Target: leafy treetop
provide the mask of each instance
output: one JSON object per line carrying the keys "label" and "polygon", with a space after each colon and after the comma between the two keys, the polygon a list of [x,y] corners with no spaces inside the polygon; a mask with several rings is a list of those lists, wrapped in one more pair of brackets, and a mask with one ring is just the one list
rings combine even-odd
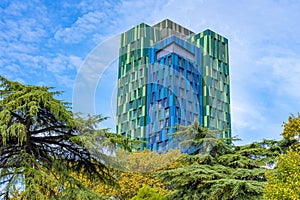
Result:
{"label": "leafy treetop", "polygon": [[[97,153],[90,150],[88,145],[88,141],[83,141],[88,136],[97,136],[102,135],[100,142],[104,142],[107,139],[116,143],[120,138],[111,134],[105,129],[98,129],[96,125],[104,119],[100,116],[89,117],[86,119],[74,116],[70,109],[70,104],[59,100],[55,98],[61,92],[51,91],[52,87],[45,87],[26,85],[16,82],[10,81],[0,76],[0,183],[4,188],[0,194],[0,198],[8,199],[15,192],[17,188],[21,186],[21,199],[40,199],[55,198],[59,195],[59,199],[81,199],[85,196],[91,196],[95,195],[82,185],[80,181],[72,176],[72,173],[80,173],[84,176],[110,183],[114,183],[114,179],[105,165]],[[128,143],[123,138],[123,144]]]}

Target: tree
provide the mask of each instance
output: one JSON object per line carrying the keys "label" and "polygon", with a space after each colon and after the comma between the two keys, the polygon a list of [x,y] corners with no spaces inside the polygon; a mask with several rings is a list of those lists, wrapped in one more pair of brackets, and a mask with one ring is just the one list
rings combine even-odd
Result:
{"label": "tree", "polygon": [[299,143],[300,129],[300,114],[296,117],[292,115],[288,118],[288,122],[283,124],[284,128],[282,135],[286,140],[289,146],[289,150],[285,153],[281,154],[277,160],[277,166],[273,169],[267,170],[266,174],[267,182],[264,189],[265,191],[264,198],[272,200],[278,199],[282,199],[293,200],[300,199],[300,147]]}
{"label": "tree", "polygon": [[268,181],[265,185],[264,191],[265,191],[264,195],[265,199],[272,200],[282,199],[289,200],[300,200],[300,153],[290,148],[286,155],[282,154],[277,161],[277,167],[272,170],[267,170],[266,175]]}
{"label": "tree", "polygon": [[167,197],[164,196],[159,194],[153,189],[149,186],[143,186],[139,191],[136,196],[133,197],[132,200],[167,200]]}
{"label": "tree", "polygon": [[157,193],[161,195],[165,195],[171,193],[172,191],[170,188],[170,183],[161,182],[158,178],[153,175],[153,172],[165,168],[171,169],[177,166],[176,160],[181,157],[180,151],[176,150],[171,150],[164,154],[158,154],[147,150],[140,152],[132,152],[130,153],[122,151],[119,151],[116,157],[120,166],[111,170],[117,180],[117,185],[115,186],[104,184],[103,183],[97,184],[90,182],[89,183],[84,180],[83,181],[87,183],[89,187],[92,187],[94,192],[98,193],[105,197],[109,198],[113,198],[121,200],[130,199],[138,193],[140,189],[144,186],[151,186],[153,190]]}
{"label": "tree", "polygon": [[290,146],[294,148],[298,148],[300,149],[299,143],[300,141],[300,113],[298,113],[298,116],[295,116],[292,114],[289,116],[288,121],[287,123],[283,123],[283,125],[284,129],[282,134],[281,134],[286,140],[290,141],[291,145]]}
{"label": "tree", "polygon": [[[83,145],[83,139],[78,136],[81,134],[91,134],[84,131],[95,129],[98,123],[104,119],[99,116],[86,120],[77,117],[77,121],[85,122],[84,127],[77,123],[73,114],[69,109],[69,104],[61,101],[54,98],[61,93],[54,91],[49,87],[45,87],[26,85],[10,81],[0,76],[0,185],[4,187],[1,191],[0,198],[5,199],[9,199],[15,192],[19,190],[19,199],[46,199],[50,198],[69,199],[101,198],[98,194],[94,193],[86,187],[77,179],[71,174],[80,172],[86,178],[96,178],[104,182],[113,183],[113,179],[107,167]],[[94,134],[101,134],[104,138],[107,130],[95,130]]]}
{"label": "tree", "polygon": [[267,140],[242,146],[236,146],[231,143],[232,138],[226,139],[219,138],[218,132],[204,129],[196,122],[192,126],[180,128],[177,136],[180,138],[182,134],[186,134],[185,138],[191,138],[191,141],[186,141],[183,143],[189,142],[192,150],[197,150],[197,154],[193,155],[187,155],[181,159],[183,166],[178,168],[159,172],[157,174],[162,180],[171,182],[175,190],[171,195],[171,199],[218,199],[222,200],[247,199],[263,199],[263,186],[266,180],[264,175],[265,171],[265,167],[274,163],[275,157],[279,155],[282,151],[281,142],[271,140]]}

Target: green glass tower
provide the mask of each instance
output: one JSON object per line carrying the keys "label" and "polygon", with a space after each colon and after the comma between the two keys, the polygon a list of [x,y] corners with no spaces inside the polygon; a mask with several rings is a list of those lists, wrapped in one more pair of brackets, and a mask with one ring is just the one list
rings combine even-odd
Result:
{"label": "green glass tower", "polygon": [[167,19],[153,26],[142,23],[121,34],[121,40],[119,53],[117,115],[117,133],[130,138],[145,141],[145,145],[141,146],[159,152],[164,152],[171,148],[176,148],[178,144],[173,139],[171,133],[175,132],[175,125],[188,125],[197,119],[203,127],[220,131],[222,137],[231,137],[230,104],[230,93],[228,47],[228,40],[210,29],[197,34]]}

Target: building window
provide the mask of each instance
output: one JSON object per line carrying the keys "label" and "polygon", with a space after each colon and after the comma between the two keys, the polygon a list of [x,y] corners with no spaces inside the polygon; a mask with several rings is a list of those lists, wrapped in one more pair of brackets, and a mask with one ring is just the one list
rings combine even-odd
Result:
{"label": "building window", "polygon": [[167,117],[165,121],[165,127],[169,127],[169,118]]}
{"label": "building window", "polygon": [[188,109],[191,111],[193,111],[193,106],[192,102],[189,101],[188,104]]}
{"label": "building window", "polygon": [[187,77],[190,82],[192,78],[191,77],[192,73],[191,75],[191,72],[188,71],[187,73]]}
{"label": "building window", "polygon": [[186,109],[186,106],[185,99],[182,98],[181,101],[181,107],[185,109]]}
{"label": "building window", "polygon": [[158,151],[162,151],[162,142],[161,142],[157,143],[158,150],[157,148]]}
{"label": "building window", "polygon": [[217,76],[217,71],[214,69],[212,69],[212,76],[216,78]]}
{"label": "building window", "polygon": [[138,95],[136,96],[141,96],[141,88],[137,88],[139,89],[136,91],[138,91]]}
{"label": "building window", "polygon": [[127,113],[126,113],[124,114],[123,115],[123,121],[127,121]]}
{"label": "building window", "polygon": [[151,74],[154,70],[154,65],[152,63],[150,66],[150,72]]}
{"label": "building window", "polygon": [[162,120],[160,121],[159,122],[159,128],[162,129],[163,129],[164,125],[164,121]]}
{"label": "building window", "polygon": [[192,72],[194,68],[192,63],[190,61],[189,63],[189,70]]}
{"label": "building window", "polygon": [[178,76],[175,76],[175,85],[178,86],[179,84],[179,82],[178,84],[179,80]]}
{"label": "building window", "polygon": [[171,56],[169,56],[168,59],[168,66],[172,65],[171,64]]}
{"label": "building window", "polygon": [[185,85],[185,79],[183,77],[181,80],[181,85],[184,89]]}
{"label": "building window", "polygon": [[187,99],[192,99],[190,97],[190,93],[192,93],[188,90],[187,89],[186,94]]}
{"label": "building window", "polygon": [[158,142],[159,140],[159,132],[156,132],[155,135],[155,142]]}
{"label": "building window", "polygon": [[199,120],[198,115],[199,114],[194,114],[194,118],[195,120]]}
{"label": "building window", "polygon": [[221,69],[221,61],[218,61],[218,71],[222,70]]}
{"label": "building window", "polygon": [[136,94],[136,90],[134,90],[133,92],[133,96],[135,99],[137,95]]}
{"label": "building window", "polygon": [[162,109],[163,105],[162,107],[162,101],[160,99],[158,102],[158,109]]}
{"label": "building window", "polygon": [[179,70],[180,74],[182,74],[183,76],[184,72],[184,67],[183,69],[180,65]]}
{"label": "building window", "polygon": [[180,87],[179,92],[180,97],[184,98],[184,90],[185,89],[181,88]]}
{"label": "building window", "polygon": [[169,117],[169,108],[166,108],[165,111],[165,117]]}
{"label": "building window", "polygon": [[180,108],[178,106],[176,109],[176,116],[179,117],[180,117]]}
{"label": "building window", "polygon": [[172,92],[171,90],[171,86],[168,86],[168,96],[170,96]]}
{"label": "building window", "polygon": [[140,76],[143,76],[143,69],[140,69],[139,72],[140,72]]}
{"label": "building window", "polygon": [[167,105],[167,98],[165,98],[164,101],[164,107],[168,106]]}
{"label": "building window", "polygon": [[150,135],[151,138],[151,134],[153,131],[153,123],[151,123],[149,128],[150,130],[149,129]]}

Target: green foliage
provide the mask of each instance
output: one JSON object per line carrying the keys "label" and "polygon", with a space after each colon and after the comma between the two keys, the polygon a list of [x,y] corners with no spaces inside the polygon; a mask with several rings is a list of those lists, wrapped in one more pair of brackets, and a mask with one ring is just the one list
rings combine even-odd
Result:
{"label": "green foliage", "polygon": [[291,149],[284,155],[280,155],[280,156],[277,162],[277,168],[267,171],[266,174],[268,182],[265,186],[265,191],[264,198],[272,200],[279,199],[296,200],[300,199],[300,153]]}
{"label": "green foliage", "polygon": [[267,170],[266,175],[267,181],[268,181],[264,188],[265,192],[264,197],[271,200],[279,199],[296,200],[300,199],[300,147],[299,143],[300,131],[300,115],[299,113],[296,118],[293,114],[288,118],[288,122],[283,124],[284,128],[282,135],[288,142],[290,147],[286,154],[282,153],[277,160],[277,165],[275,169]]}
{"label": "green foliage", "polygon": [[143,186],[139,191],[137,195],[130,200],[167,200],[167,197],[163,196],[158,193],[153,189],[149,186]]}
{"label": "green foliage", "polygon": [[233,138],[220,138],[219,135],[218,131],[208,130],[200,126],[199,122],[197,121],[196,121],[189,126],[177,126],[178,131],[174,134],[173,135],[178,141],[182,149],[183,149],[187,152],[195,155],[200,153],[203,154],[207,154],[207,153],[213,156],[214,157],[218,155],[218,154],[222,154],[223,151],[229,147],[227,144],[231,144],[232,141],[237,139]]}
{"label": "green foliage", "polygon": [[180,151],[176,150],[171,150],[164,154],[158,154],[151,151],[147,150],[140,152],[127,152],[119,150],[116,155],[116,158],[118,158],[118,163],[121,167],[111,169],[114,175],[117,180],[117,186],[113,186],[101,183],[97,184],[81,179],[86,185],[91,185],[94,191],[108,198],[112,198],[124,200],[126,199],[130,199],[135,196],[143,185],[151,186],[158,194],[165,195],[171,193],[172,191],[166,187],[170,183],[164,183],[162,182],[152,174],[152,172],[166,167],[171,168],[176,167],[176,161],[181,155]]}
{"label": "green foliage", "polygon": [[300,200],[300,152],[290,149],[286,154],[281,155],[277,161],[277,168],[271,170],[267,170],[266,175],[268,181],[265,185],[265,193],[264,195],[265,199],[274,200],[280,199],[291,200]]}
{"label": "green foliage", "polygon": [[[177,127],[179,131],[173,135],[180,143],[181,147],[191,154],[180,156],[180,153],[171,151],[167,154],[158,156],[148,151],[127,153],[135,148],[138,143],[111,132],[107,129],[98,129],[99,123],[106,119],[99,115],[82,117],[71,112],[68,103],[60,101],[54,97],[61,92],[53,92],[51,87],[26,86],[16,82],[11,82],[0,76],[0,182],[1,188],[0,199],[102,199],[102,195],[106,197],[114,197],[118,199],[170,199],[242,200],[263,199],[263,191],[265,199],[300,199],[300,158],[299,151],[300,115],[289,117],[289,122],[284,124],[284,130],[283,135],[285,139],[281,141],[265,140],[241,146],[232,145],[233,138],[219,138],[219,131],[213,131],[202,128],[197,122],[187,127]],[[265,177],[266,168],[274,167],[276,159],[280,155],[275,170],[268,170]],[[117,151],[120,147],[126,150],[120,157]],[[166,190],[166,183],[170,189]],[[168,197],[162,196],[171,193]]]}
{"label": "green foliage", "polygon": [[[217,199],[231,200],[238,199],[263,199],[263,186],[266,180],[264,175],[265,173],[265,167],[273,165],[276,157],[284,151],[284,143],[280,141],[266,140],[242,146],[236,146],[231,144],[232,138],[228,139],[218,138],[219,134],[215,131],[211,131],[201,128],[197,122],[189,127],[183,127],[177,134],[178,138],[190,138],[189,143],[193,145],[193,149],[197,150],[195,155],[187,155],[180,160],[183,166],[175,169],[166,170],[156,173],[159,178],[163,181],[170,181],[175,191],[170,195],[171,199],[206,199],[210,200]],[[185,133],[184,137],[181,135]]]}
{"label": "green foliage", "polygon": [[292,148],[296,148],[296,149],[300,150],[300,144],[299,146],[300,138],[300,113],[298,113],[298,116],[294,116],[293,113],[290,117],[289,115],[288,121],[287,123],[283,123],[284,129],[282,135],[286,140],[290,141],[291,145]]}
{"label": "green foliage", "polygon": [[[97,141],[105,143],[112,135],[105,130],[101,130],[97,128],[98,123],[104,119],[99,116],[88,116],[87,118],[75,117],[69,109],[69,104],[56,99],[55,96],[61,93],[49,91],[53,88],[34,86],[26,86],[16,82],[12,82],[0,76],[0,184],[3,188],[0,193],[0,198],[5,199],[16,196],[20,199],[86,199],[97,196],[96,200],[102,197],[92,192],[73,176],[74,173],[80,173],[88,179],[93,179],[113,184],[114,180],[107,167],[103,164],[100,156],[102,152],[91,151],[88,147],[90,141],[87,140],[88,136],[95,138],[101,135],[101,140]],[[111,140],[117,141],[116,137],[111,137]],[[15,194],[18,189],[19,193]]]}

